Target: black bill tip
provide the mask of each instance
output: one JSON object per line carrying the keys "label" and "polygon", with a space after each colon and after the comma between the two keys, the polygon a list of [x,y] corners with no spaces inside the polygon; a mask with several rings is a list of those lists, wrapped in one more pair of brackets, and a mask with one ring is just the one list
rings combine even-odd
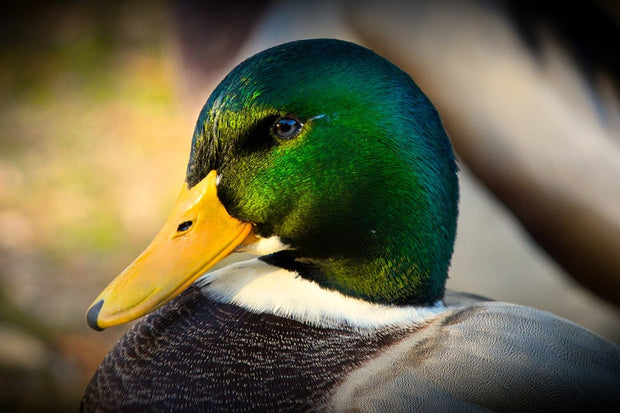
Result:
{"label": "black bill tip", "polygon": [[102,299],[90,307],[86,315],[86,319],[89,326],[93,329],[97,331],[103,331],[103,328],[100,327],[97,322],[99,313],[105,301]]}

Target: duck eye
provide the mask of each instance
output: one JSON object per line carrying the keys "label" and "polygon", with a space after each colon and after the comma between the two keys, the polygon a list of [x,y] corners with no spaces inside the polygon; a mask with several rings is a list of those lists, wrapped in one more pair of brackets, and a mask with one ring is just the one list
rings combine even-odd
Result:
{"label": "duck eye", "polygon": [[186,221],[178,225],[177,232],[184,232],[188,230],[193,224],[193,222],[191,221]]}
{"label": "duck eye", "polygon": [[301,131],[302,125],[298,120],[288,117],[283,117],[276,122],[273,127],[273,132],[278,138],[285,139],[291,139],[295,137]]}

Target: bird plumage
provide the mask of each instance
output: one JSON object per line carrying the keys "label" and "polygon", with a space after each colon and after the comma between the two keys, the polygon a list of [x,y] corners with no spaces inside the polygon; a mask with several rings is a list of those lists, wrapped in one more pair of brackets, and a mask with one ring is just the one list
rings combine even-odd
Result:
{"label": "bird plumage", "polygon": [[620,374],[617,347],[574,324],[545,312],[522,306],[491,301],[459,293],[448,292],[445,298],[447,309],[427,324],[363,329],[346,325],[323,328],[266,313],[250,312],[241,307],[216,301],[199,288],[191,288],[132,328],[106,357],[90,384],[82,401],[82,411],[250,411],[362,411],[366,412],[455,411],[614,411],[618,402],[617,388]]}
{"label": "bird plumage", "polygon": [[[135,325],[113,349],[96,372],[82,399],[82,411],[190,410],[221,411],[462,411],[491,409],[496,411],[612,409],[619,403],[620,353],[618,347],[574,324],[539,310],[443,291],[455,237],[458,199],[457,170],[450,144],[432,104],[406,74],[368,49],[339,40],[321,39],[288,43],[257,54],[233,70],[213,93],[200,114],[195,131],[185,185],[176,208],[153,244],[95,300],[88,313],[88,324],[98,329],[128,321],[162,306]],[[215,271],[203,272],[234,249],[257,252],[261,257]]]}

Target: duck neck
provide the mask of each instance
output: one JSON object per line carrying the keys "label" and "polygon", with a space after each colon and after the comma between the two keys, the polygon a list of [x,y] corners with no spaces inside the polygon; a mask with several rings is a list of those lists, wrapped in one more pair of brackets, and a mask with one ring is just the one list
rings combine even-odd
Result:
{"label": "duck neck", "polygon": [[[436,234],[427,232],[427,236],[420,235],[401,238],[404,234],[398,231],[396,236],[381,236],[379,230],[368,230],[371,239],[361,244],[343,240],[332,242],[330,253],[308,250],[301,248],[283,251],[261,258],[265,262],[296,272],[305,279],[316,282],[322,287],[340,292],[346,295],[376,303],[400,305],[431,306],[443,297],[449,262],[452,249],[434,239]],[[322,246],[328,245],[327,240]]]}

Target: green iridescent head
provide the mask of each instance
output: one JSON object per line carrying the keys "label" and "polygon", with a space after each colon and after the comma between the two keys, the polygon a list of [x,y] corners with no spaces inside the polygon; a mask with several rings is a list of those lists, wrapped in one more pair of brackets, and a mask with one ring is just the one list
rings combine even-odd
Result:
{"label": "green iridescent head", "polygon": [[194,134],[187,176],[189,187],[197,184],[213,169],[218,175],[217,195],[231,216],[254,224],[256,233],[263,237],[277,236],[291,248],[265,259],[296,270],[303,276],[329,288],[374,302],[423,305],[433,303],[442,298],[455,237],[458,196],[457,169],[449,140],[434,107],[406,73],[368,49],[340,40],[319,39],[294,42],[271,48],[248,59],[235,68],[214,91],[200,114]]}

